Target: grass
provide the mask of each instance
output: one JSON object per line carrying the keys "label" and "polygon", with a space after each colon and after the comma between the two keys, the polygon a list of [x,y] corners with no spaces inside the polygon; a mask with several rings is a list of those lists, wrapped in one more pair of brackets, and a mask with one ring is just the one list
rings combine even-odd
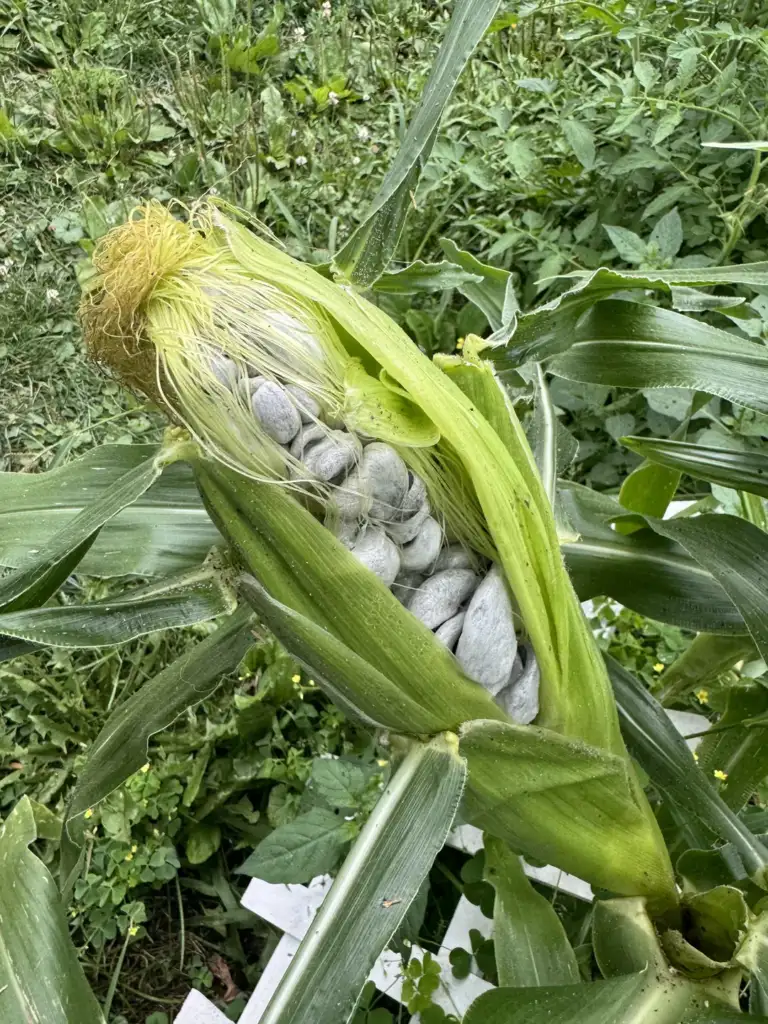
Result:
{"label": "grass", "polygon": [[[94,244],[142,198],[191,200],[213,190],[257,215],[301,259],[327,261],[376,191],[430,68],[451,7],[447,0],[338,0],[271,5],[260,0],[116,0],[108,5],[95,0],[0,0],[0,370],[0,468],[39,472],[103,443],[154,440],[162,427],[160,417],[85,361],[75,309]],[[399,258],[440,259],[440,236],[515,272],[523,306],[556,294],[553,274],[608,263],[644,265],[768,258],[762,155],[702,149],[701,142],[766,138],[764,87],[768,49],[759,31],[739,22],[743,5],[684,2],[668,4],[507,5],[460,83],[414,201]],[[234,920],[242,879],[231,873],[254,842],[298,811],[315,756],[349,752],[372,760],[371,739],[348,725],[309,687],[301,700],[286,683],[279,653],[267,645],[247,674],[161,736],[152,752],[152,770],[114,795],[94,818],[89,871],[71,903],[73,929],[91,978],[103,995],[111,987],[129,930],[136,927],[116,981],[113,1012],[132,1024],[175,1010],[192,983],[224,995],[227,975],[214,978],[208,961],[218,954],[245,991],[253,985],[275,936],[256,920]],[[2,666],[0,814],[26,792],[57,812],[109,710],[200,633],[193,631],[104,652],[36,654]],[[672,433],[677,413],[658,398],[556,382],[555,400],[582,445],[570,474],[597,487],[614,488],[633,461],[613,440],[628,432]],[[474,323],[460,295],[381,298],[426,351],[449,350]],[[625,652],[647,676],[682,640],[644,628],[635,617],[624,624]],[[219,829],[219,846],[199,862],[189,856],[190,836],[205,821]],[[276,697],[265,717],[254,707],[253,680],[271,671]],[[674,209],[685,241],[677,248],[654,236],[654,226]],[[737,411],[731,428],[748,438],[764,431]],[[756,304],[756,336],[766,338],[765,309]],[[606,226],[636,233],[622,248]],[[177,879],[186,915],[182,944]],[[105,584],[82,581],[94,598]],[[144,855],[146,876],[134,869]]]}

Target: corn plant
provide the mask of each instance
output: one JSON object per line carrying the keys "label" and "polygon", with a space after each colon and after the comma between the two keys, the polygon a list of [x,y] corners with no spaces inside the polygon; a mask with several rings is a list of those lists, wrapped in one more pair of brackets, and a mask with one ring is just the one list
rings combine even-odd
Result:
{"label": "corn plant", "polygon": [[[734,714],[740,742],[725,749],[711,736],[701,759],[728,758],[707,776],[654,697],[620,665],[601,655],[578,600],[603,593],[656,618],[695,630],[700,636],[667,677],[668,702],[698,686],[714,664],[726,670],[754,645],[768,658],[768,544],[753,502],[752,517],[726,514],[662,518],[683,473],[754,496],[765,493],[761,457],[672,440],[624,439],[645,458],[616,499],[558,481],[558,428],[547,384],[551,377],[634,388],[684,386],[693,392],[691,416],[704,394],[766,412],[768,360],[761,345],[655,302],[677,288],[700,310],[718,308],[718,297],[701,288],[764,288],[767,265],[574,274],[557,299],[525,314],[517,308],[511,276],[446,243],[446,261],[390,270],[411,193],[457,76],[496,11],[496,2],[459,3],[424,96],[372,209],[329,266],[301,264],[235,210],[206,202],[178,210],[149,202],[99,244],[81,311],[91,357],[166,413],[170,424],[162,446],[107,447],[29,482],[7,475],[6,508],[38,507],[51,520],[66,495],[91,499],[0,579],[1,655],[7,659],[36,645],[108,646],[154,631],[219,618],[219,628],[117,707],[89,754],[61,830],[60,887],[66,897],[83,866],[86,815],[146,761],[147,739],[214,690],[266,625],[346,713],[388,736],[396,768],[264,1018],[270,1024],[348,1021],[371,966],[397,930],[458,814],[486,834],[486,876],[494,888],[498,989],[478,999],[464,1021],[727,1021],[768,1009],[764,898],[768,885],[768,851],[743,808],[766,772],[744,732],[765,727],[763,717]],[[56,825],[27,800],[9,817],[0,836],[0,1004],[9,1022],[97,1020],[100,1014],[68,944],[61,900],[49,871],[26,847]],[[380,291],[410,292],[458,288],[488,320],[487,337],[468,335],[455,355],[428,358],[375,302]],[[579,874],[598,890],[590,940],[602,981],[582,982],[573,949],[553,908],[536,894],[520,869],[520,854]],[[73,572],[153,577],[114,600],[74,606],[49,603]],[[29,930],[34,895],[42,973],[12,932]],[[530,396],[536,412],[532,444],[518,415]],[[135,512],[133,531],[119,528],[127,512]]]}

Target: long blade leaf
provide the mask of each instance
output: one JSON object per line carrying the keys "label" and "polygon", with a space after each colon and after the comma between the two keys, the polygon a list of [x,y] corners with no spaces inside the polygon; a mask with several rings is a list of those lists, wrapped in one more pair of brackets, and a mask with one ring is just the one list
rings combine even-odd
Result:
{"label": "long blade leaf", "polygon": [[525,874],[519,857],[501,840],[485,836],[485,878],[495,889],[494,912],[494,945],[499,984],[506,987],[534,987],[575,984],[581,980],[575,954],[561,922],[550,901],[537,892]]}
{"label": "long blade leaf", "polygon": [[456,0],[450,24],[416,110],[394,162],[387,173],[366,217],[335,257],[335,265],[344,276],[359,287],[368,287],[383,273],[394,254],[422,165],[430,153],[444,108],[469,58],[491,21],[498,6],[498,0]]}
{"label": "long blade leaf", "polygon": [[423,882],[452,825],[464,785],[467,768],[456,752],[455,737],[441,735],[428,744],[415,743],[394,775],[361,832],[275,994],[261,1018],[261,1024],[339,1024],[349,1018],[372,966],[396,931]]}
{"label": "long blade leaf", "polygon": [[68,885],[71,872],[75,869],[83,840],[85,812],[105,798],[146,762],[148,742],[151,736],[170,725],[180,714],[204,700],[217,688],[223,675],[235,669],[253,642],[252,628],[255,619],[249,608],[237,611],[212,635],[182,655],[145,685],[111,714],[93,745],[87,762],[79,777],[67,810],[62,838],[61,861],[61,876],[64,889]]}
{"label": "long blade leaf", "polygon": [[573,342],[567,351],[555,357],[546,367],[551,373],[577,381],[633,388],[682,387],[705,392],[763,412],[768,411],[768,356],[764,346],[742,339],[673,311],[632,302],[608,300],[594,305],[581,320],[571,336]]}
{"label": "long blade leaf", "polygon": [[45,865],[28,847],[39,838],[33,808],[26,796],[17,805],[5,822],[0,833],[0,1018],[4,1024],[72,1024],[76,1021],[102,1024],[103,1018],[98,1004],[87,982],[70,937],[65,909],[53,879]]}
{"label": "long blade leaf", "polygon": [[648,459],[660,465],[715,484],[768,497],[768,456],[761,453],[713,447],[680,441],[629,436],[621,438],[621,443]]}
{"label": "long blade leaf", "polygon": [[157,630],[188,626],[234,611],[234,599],[212,570],[202,570],[135,589],[115,599],[74,605],[40,608],[0,615],[0,633],[41,645],[75,648],[96,648],[120,644]]}
{"label": "long blade leaf", "polygon": [[670,803],[703,824],[712,835],[733,844],[741,857],[749,875],[761,886],[768,884],[768,851],[721,799],[713,785],[699,768],[685,741],[662,708],[645,687],[612,658],[606,659],[618,706],[622,730],[628,749]]}

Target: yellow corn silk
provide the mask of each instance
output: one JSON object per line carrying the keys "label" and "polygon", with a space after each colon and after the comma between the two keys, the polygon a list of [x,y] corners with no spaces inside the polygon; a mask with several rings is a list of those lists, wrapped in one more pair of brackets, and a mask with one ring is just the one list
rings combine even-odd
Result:
{"label": "yellow corn silk", "polygon": [[[489,365],[482,361],[480,340],[467,339],[462,356],[430,361],[391,319],[360,295],[302,263],[212,206],[198,206],[182,222],[158,204],[151,204],[100,243],[94,259],[98,275],[83,301],[82,314],[90,352],[130,385],[156,398],[199,442],[192,460],[205,505],[251,575],[244,585],[248,598],[287,647],[312,668],[343,707],[396,732],[425,734],[459,728],[470,771],[466,807],[473,820],[532,857],[544,859],[617,893],[647,896],[660,907],[676,901],[667,850],[622,742],[610,682],[560,556],[553,515],[521,425]],[[332,486],[316,487],[300,462],[263,429],[248,403],[247,379],[254,373],[300,390],[323,413],[317,429],[344,431],[390,444],[426,483],[431,504],[454,539],[500,565],[541,668],[540,711],[535,726],[515,726],[485,691],[462,672],[455,659],[319,521],[327,512]]]}

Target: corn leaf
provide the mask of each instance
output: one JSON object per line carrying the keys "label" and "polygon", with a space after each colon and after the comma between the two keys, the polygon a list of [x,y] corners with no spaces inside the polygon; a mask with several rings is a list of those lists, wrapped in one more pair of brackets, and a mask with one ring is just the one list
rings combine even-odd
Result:
{"label": "corn leaf", "polygon": [[[147,576],[174,573],[200,563],[210,548],[219,538],[201,503],[190,468],[181,462],[166,467],[152,486],[104,524],[98,535],[79,563],[80,572],[103,577],[133,574]],[[16,568],[50,543],[52,537],[86,507],[114,488],[119,478],[156,455],[160,450],[157,445],[132,444],[128,445],[105,445],[68,464],[41,474],[0,472],[0,565]]]}
{"label": "corn leaf", "polygon": [[602,268],[586,273],[581,272],[561,276],[575,280],[572,287],[554,299],[519,317],[511,341],[494,344],[483,353],[501,369],[512,368],[531,361],[540,361],[566,351],[575,340],[574,330],[582,315],[596,303],[607,298],[613,293],[637,288],[643,290],[651,288],[667,290],[679,285],[746,285],[758,287],[768,284],[768,262],[724,267],[696,268],[679,268],[661,271],[619,271]]}
{"label": "corn leaf", "polygon": [[628,895],[647,895],[659,904],[675,902],[674,885],[664,846],[659,846],[655,824],[634,779],[630,764],[623,758],[536,727],[494,722],[469,722],[461,731],[460,750],[467,760],[469,774],[465,803],[467,819],[493,836],[503,839],[528,857],[555,865],[601,887]]}
{"label": "corn leaf", "polygon": [[38,551],[24,559],[19,567],[0,578],[0,612],[11,612],[41,605],[56,591],[77,566],[104,524],[148,489],[161,473],[165,462],[173,459],[169,451],[161,449],[157,454],[146,459],[137,466],[119,477],[112,487],[103,491],[97,500],[87,506],[64,526]]}
{"label": "corn leaf", "polygon": [[416,110],[396,157],[385,177],[365,219],[335,256],[334,262],[340,273],[353,283],[363,288],[368,287],[380,277],[394,255],[421,169],[433,146],[442,113],[469,58],[491,21],[498,6],[498,0],[456,0],[450,22]]}
{"label": "corn leaf", "polygon": [[721,584],[708,572],[708,566],[699,564],[690,557],[684,548],[646,529],[630,534],[620,533],[610,527],[610,521],[626,515],[626,510],[611,498],[575,484],[561,481],[559,495],[569,523],[579,535],[579,540],[562,544],[567,567],[579,597],[583,600],[600,595],[612,597],[628,607],[651,618],[691,630],[715,633],[745,633],[747,629],[741,614]]}
{"label": "corn leaf", "polygon": [[462,792],[467,768],[456,753],[455,737],[438,736],[428,744],[414,744],[386,788],[352,848],[281,983],[261,1018],[261,1024],[339,1024],[349,1018],[373,964],[394,934],[418,892],[451,827]]}
{"label": "corn leaf", "polygon": [[457,266],[455,261],[446,260],[432,264],[417,260],[398,270],[384,273],[373,285],[374,291],[386,294],[413,294],[457,288],[463,291],[463,287],[470,284],[480,284],[483,280],[482,276]]}
{"label": "corn leaf", "polygon": [[645,687],[612,658],[607,658],[608,669],[617,699],[624,737],[630,752],[671,805],[702,824],[711,836],[732,843],[742,860],[749,876],[761,887],[768,887],[768,851],[724,802],[708,778],[699,768],[685,741],[662,708]]}
{"label": "corn leaf", "polygon": [[485,836],[485,880],[495,888],[493,937],[499,984],[505,987],[520,987],[577,984],[580,980],[578,963],[562,924],[549,900],[536,891],[524,872],[520,859],[500,840]]}
{"label": "corn leaf", "polygon": [[0,663],[4,662],[34,651],[38,649],[40,645],[34,643],[30,643],[16,638],[0,635]]}
{"label": "corn leaf", "polygon": [[409,697],[375,667],[336,638],[333,633],[273,598],[253,577],[242,577],[241,586],[244,595],[257,613],[295,658],[300,661],[334,701],[354,718],[360,718],[372,725],[415,734],[438,732],[444,717],[430,713]]}
{"label": "corn leaf", "polygon": [[573,332],[569,349],[546,364],[548,371],[569,379],[591,383],[634,388],[680,387],[706,392],[763,412],[768,411],[768,356],[762,346],[672,311],[632,302],[606,300],[590,308]]}
{"label": "corn leaf", "polygon": [[475,280],[464,282],[458,286],[461,293],[483,312],[493,332],[500,331],[512,322],[519,308],[515,294],[513,275],[508,271],[482,262],[465,250],[460,250],[451,239],[441,238],[440,245],[447,259],[471,275]]}
{"label": "corn leaf", "polygon": [[682,441],[637,437],[623,437],[619,441],[632,450],[661,466],[726,487],[768,497],[768,456],[755,451],[743,451],[705,446]]}
{"label": "corn leaf", "polygon": [[648,971],[596,983],[534,989],[524,988],[500,988],[485,994],[473,1003],[464,1019],[464,1024],[574,1024],[637,1024],[679,1024],[691,999],[691,984],[681,980],[660,980]]}
{"label": "corn leaf", "polygon": [[129,591],[118,598],[82,604],[40,608],[0,615],[0,633],[41,645],[76,648],[97,648],[123,643],[157,630],[188,626],[234,611],[234,601],[214,570],[202,569]]}
{"label": "corn leaf", "polygon": [[103,1018],[98,1004],[87,982],[70,937],[65,909],[53,878],[44,864],[29,848],[39,837],[32,802],[26,796],[15,807],[0,830],[0,1018],[4,1024],[71,1024],[75,1021],[102,1024]]}
{"label": "corn leaf", "polygon": [[648,520],[655,531],[681,544],[722,586],[741,613],[752,637],[764,659],[768,658],[768,535],[752,523],[731,515],[710,514],[695,517],[669,520]]}
{"label": "corn leaf", "polygon": [[71,883],[83,841],[85,812],[96,805],[146,763],[148,743],[151,736],[168,726],[187,709],[203,701],[217,688],[223,675],[235,669],[252,643],[253,612],[244,608],[237,611],[209,637],[183,654],[112,712],[91,748],[88,760],[78,779],[66,812],[61,851],[61,878],[63,888],[67,889]]}

